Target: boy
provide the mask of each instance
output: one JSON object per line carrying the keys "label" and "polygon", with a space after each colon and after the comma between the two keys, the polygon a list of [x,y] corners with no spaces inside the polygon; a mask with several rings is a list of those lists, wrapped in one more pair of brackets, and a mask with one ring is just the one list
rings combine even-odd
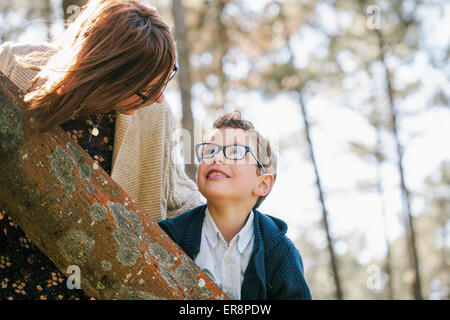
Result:
{"label": "boy", "polygon": [[197,178],[199,190],[207,200],[207,204],[192,209],[175,218],[159,222],[160,227],[195,261],[197,265],[211,277],[231,299],[311,299],[311,295],[303,273],[303,266],[301,256],[291,241],[285,235],[288,226],[279,219],[260,213],[256,209],[271,190],[276,177],[277,159],[267,140],[258,133],[251,122],[242,119],[239,112],[224,115],[215,121],[213,130],[204,142],[196,146],[196,153],[200,163]]}

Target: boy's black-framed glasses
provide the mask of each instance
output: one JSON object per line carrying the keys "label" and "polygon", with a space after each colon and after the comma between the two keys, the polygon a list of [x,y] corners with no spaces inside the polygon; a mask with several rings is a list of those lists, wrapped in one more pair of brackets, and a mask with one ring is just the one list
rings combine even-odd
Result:
{"label": "boy's black-framed glasses", "polygon": [[[175,76],[179,70],[178,66],[176,65],[175,64],[171,75],[167,81],[164,84],[161,90],[162,93],[165,89],[169,81],[171,81]],[[149,101],[150,99],[149,97],[139,91],[135,92],[135,94],[145,102]]]}
{"label": "boy's black-framed glasses", "polygon": [[261,169],[263,173],[267,173],[265,169],[261,162],[250,147],[245,145],[235,144],[228,145],[222,146],[212,143],[200,143],[195,146],[195,150],[198,161],[200,162],[204,159],[214,158],[221,150],[225,157],[230,160],[243,160],[248,152],[252,155]]}

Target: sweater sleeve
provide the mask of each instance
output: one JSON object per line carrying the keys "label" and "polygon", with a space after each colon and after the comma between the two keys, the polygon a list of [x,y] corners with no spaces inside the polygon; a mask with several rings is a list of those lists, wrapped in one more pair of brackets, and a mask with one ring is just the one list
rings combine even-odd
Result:
{"label": "sweater sleeve", "polygon": [[45,43],[33,45],[29,44],[15,44],[10,42],[6,42],[0,46],[0,71],[3,73],[24,92],[27,92],[34,78],[38,72],[34,69],[24,68],[17,63],[16,58],[24,58],[29,63],[36,66],[41,66],[46,64],[48,60],[55,52],[55,48],[50,45]]}
{"label": "sweater sleeve", "polygon": [[169,161],[169,179],[167,209],[167,218],[174,218],[180,214],[205,203],[202,200],[196,184],[185,174],[183,163],[177,158],[177,138],[175,135],[175,125],[173,125],[171,129],[171,134]]}
{"label": "sweater sleeve", "polygon": [[271,295],[268,299],[287,300],[311,300],[312,296],[304,275],[302,258],[299,252],[290,240],[286,239],[285,243],[288,248],[287,254],[281,260],[278,267],[275,272],[275,275],[272,282]]}
{"label": "sweater sleeve", "polygon": [[0,71],[6,75],[7,77],[9,73],[12,65],[11,62],[10,64],[12,54],[12,50],[11,46],[9,42],[6,42],[0,46]]}
{"label": "sweater sleeve", "polygon": [[7,42],[0,46],[0,71],[10,80],[23,91],[25,91],[31,82],[32,78],[35,74],[35,72],[28,70],[22,68],[17,65],[15,58],[17,54],[23,54],[27,52],[28,48],[21,46],[14,45],[13,43]]}

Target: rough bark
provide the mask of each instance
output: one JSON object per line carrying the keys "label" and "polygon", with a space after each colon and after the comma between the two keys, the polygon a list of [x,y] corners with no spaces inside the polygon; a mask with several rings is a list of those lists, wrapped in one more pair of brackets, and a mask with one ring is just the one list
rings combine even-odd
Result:
{"label": "rough bark", "polygon": [[73,264],[81,269],[81,288],[87,295],[102,299],[219,299],[227,297],[159,227],[146,213],[135,204],[112,178],[94,162],[87,153],[58,126],[46,134],[36,134],[32,132],[24,116],[25,105],[16,86],[0,72],[0,204],[17,222],[33,243],[47,255],[63,273],[69,276],[67,268]]}

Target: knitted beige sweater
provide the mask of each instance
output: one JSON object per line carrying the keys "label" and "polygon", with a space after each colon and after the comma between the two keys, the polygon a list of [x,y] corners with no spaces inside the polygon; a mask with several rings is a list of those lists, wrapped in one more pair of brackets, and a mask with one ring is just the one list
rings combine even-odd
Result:
{"label": "knitted beige sweater", "polygon": [[[116,114],[115,139],[114,143],[111,176],[144,211],[155,221],[173,217],[202,203],[200,195],[195,184],[187,177],[181,164],[176,162],[176,140],[173,136],[177,122],[166,101],[162,103],[153,103],[138,110],[131,116]],[[8,42],[0,46],[0,70],[23,91],[27,92],[37,71],[23,68],[16,63],[15,58],[32,54],[39,57],[35,64],[44,65],[48,59],[56,50],[50,44],[32,45],[15,45]]]}

